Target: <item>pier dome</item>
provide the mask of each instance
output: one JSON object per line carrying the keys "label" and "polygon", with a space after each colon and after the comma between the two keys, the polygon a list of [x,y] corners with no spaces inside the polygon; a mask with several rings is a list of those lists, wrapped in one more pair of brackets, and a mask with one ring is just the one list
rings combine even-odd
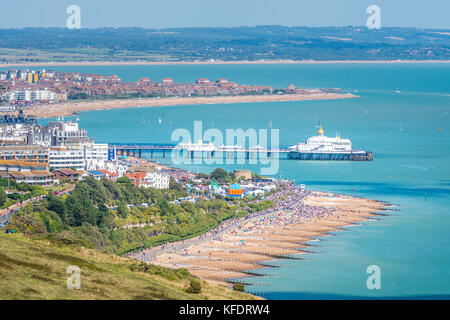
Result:
{"label": "pier dome", "polygon": [[324,131],[322,127],[321,125],[318,131],[318,135],[323,136],[324,135]]}

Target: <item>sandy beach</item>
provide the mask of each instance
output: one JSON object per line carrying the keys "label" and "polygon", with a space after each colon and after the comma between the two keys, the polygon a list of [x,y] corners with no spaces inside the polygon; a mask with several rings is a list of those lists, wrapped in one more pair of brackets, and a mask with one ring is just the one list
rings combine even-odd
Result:
{"label": "sandy beach", "polygon": [[355,64],[359,64],[400,63],[450,63],[450,60],[260,60],[220,61],[215,60],[211,61],[133,61],[85,61],[51,62],[40,62],[0,63],[0,68],[18,67],[47,66],[115,66],[152,65],[228,65],[251,64]]}
{"label": "sandy beach", "polygon": [[68,116],[75,115],[82,111],[103,110],[142,107],[155,107],[185,105],[216,104],[243,103],[264,102],[289,101],[320,100],[355,98],[359,96],[353,94],[347,93],[340,94],[336,93],[315,93],[311,94],[270,95],[255,95],[204,97],[184,97],[162,98],[129,99],[117,100],[86,101],[80,102],[68,102],[34,106],[24,111],[25,115],[32,115],[41,118]]}
{"label": "sandy beach", "polygon": [[307,242],[318,236],[328,236],[330,232],[342,230],[342,227],[356,224],[373,218],[386,204],[374,200],[314,191],[308,194],[295,209],[277,211],[268,215],[245,219],[222,232],[212,239],[207,237],[187,240],[185,244],[191,241],[192,245],[174,249],[171,245],[147,250],[135,257],[152,263],[171,268],[187,268],[192,274],[209,281],[226,285],[230,279],[253,276],[251,271],[263,267],[262,262],[274,259],[280,256],[302,254],[308,246]]}

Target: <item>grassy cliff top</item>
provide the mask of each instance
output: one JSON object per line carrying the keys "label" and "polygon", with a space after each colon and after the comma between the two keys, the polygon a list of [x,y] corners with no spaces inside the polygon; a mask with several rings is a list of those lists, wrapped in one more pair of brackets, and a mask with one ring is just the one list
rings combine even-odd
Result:
{"label": "grassy cliff top", "polygon": [[[258,298],[241,292],[235,292],[227,288],[202,281],[202,292],[198,294],[190,294],[185,291],[193,277],[185,272],[175,272],[171,270],[159,267],[153,267],[147,272],[131,270],[140,270],[132,267],[138,264],[135,260],[80,247],[62,246],[56,246],[46,240],[32,240],[21,234],[6,234],[2,232],[0,236],[0,299],[168,299],[256,299]],[[81,270],[81,290],[71,290],[67,289],[66,281],[70,275],[66,273],[67,267],[73,265],[78,266]]]}

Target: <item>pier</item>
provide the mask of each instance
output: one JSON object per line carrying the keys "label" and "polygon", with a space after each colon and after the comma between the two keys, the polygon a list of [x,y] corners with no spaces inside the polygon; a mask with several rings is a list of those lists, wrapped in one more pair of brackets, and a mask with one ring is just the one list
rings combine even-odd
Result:
{"label": "pier", "polygon": [[170,154],[170,152],[174,149],[176,145],[168,144],[167,145],[161,144],[151,144],[153,143],[147,144],[123,144],[120,143],[116,144],[108,144],[108,153],[111,157],[127,155],[126,156],[142,157],[142,153],[145,152],[151,153],[151,157],[153,158],[154,152],[158,152],[162,154],[165,159],[166,153]]}
{"label": "pier", "polygon": [[351,152],[345,153],[329,153],[297,152],[293,151],[288,153],[288,159],[293,160],[323,160],[346,161],[373,161],[373,153],[368,151],[358,150],[352,150]]}
{"label": "pier", "polygon": [[202,157],[208,159],[214,159],[220,157],[228,159],[246,159],[248,160],[262,158],[271,159],[284,154],[284,158],[287,159],[287,155],[290,151],[286,148],[271,149],[263,148],[245,148],[237,150],[219,150],[221,149],[202,151],[204,150],[192,150],[177,148],[177,145],[173,144],[159,144],[155,143],[143,144],[126,144],[116,143],[108,145],[108,153],[110,158],[113,158],[121,156],[127,156],[142,157],[143,152],[150,153],[150,157],[152,158],[159,154],[164,158],[172,155],[172,152],[177,152],[179,157],[197,158]]}
{"label": "pier", "polygon": [[167,156],[172,156],[173,151],[177,153],[176,157],[191,158],[216,159],[220,158],[225,159],[243,159],[251,161],[261,159],[276,159],[299,160],[323,160],[346,161],[373,161],[373,153],[368,151],[358,150],[352,150],[349,152],[341,153],[301,152],[290,151],[287,147],[270,149],[261,147],[242,148],[234,150],[230,150],[217,148],[208,150],[190,149],[181,148],[174,144],[169,144],[147,143],[146,144],[132,143],[127,144],[121,143],[115,143],[108,146],[108,159],[115,159],[116,157],[125,156],[142,157],[143,152],[150,153],[150,159],[159,156],[163,158]]}

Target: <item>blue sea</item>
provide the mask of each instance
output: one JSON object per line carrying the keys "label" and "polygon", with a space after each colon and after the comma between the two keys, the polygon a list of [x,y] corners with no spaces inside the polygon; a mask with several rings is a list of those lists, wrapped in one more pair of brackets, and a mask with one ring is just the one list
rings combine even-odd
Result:
{"label": "blue sea", "polygon": [[[352,139],[353,147],[374,151],[374,162],[292,161],[280,160],[280,168],[275,177],[287,178],[306,185],[311,189],[343,193],[388,201],[399,206],[402,211],[395,211],[377,221],[369,221],[313,243],[312,252],[301,256],[302,260],[278,260],[270,262],[280,267],[259,269],[263,276],[244,279],[251,284],[246,290],[269,299],[313,299],[380,298],[450,299],[450,64],[339,64],[281,65],[214,65],[53,67],[57,70],[119,75],[123,81],[135,81],[144,76],[159,81],[165,77],[171,77],[177,82],[192,82],[201,77],[213,80],[224,78],[243,84],[285,87],[291,83],[304,88],[337,88],[360,95],[358,99],[240,104],[225,104],[143,108],[84,112],[79,115],[79,124],[98,142],[168,143],[175,128],[185,128],[193,132],[193,121],[202,120],[204,130],[209,128],[226,129],[279,129],[281,146],[290,146],[316,134],[318,122],[322,124],[326,135],[332,136],[339,132],[341,137]],[[381,288],[371,290],[366,287],[367,274],[366,270],[369,265],[378,265],[381,271]],[[182,167],[198,172],[208,172],[217,167],[208,165],[185,165]],[[244,167],[258,172],[259,168],[255,165],[224,166],[228,170]],[[170,159],[157,158],[159,162],[170,163]]]}

